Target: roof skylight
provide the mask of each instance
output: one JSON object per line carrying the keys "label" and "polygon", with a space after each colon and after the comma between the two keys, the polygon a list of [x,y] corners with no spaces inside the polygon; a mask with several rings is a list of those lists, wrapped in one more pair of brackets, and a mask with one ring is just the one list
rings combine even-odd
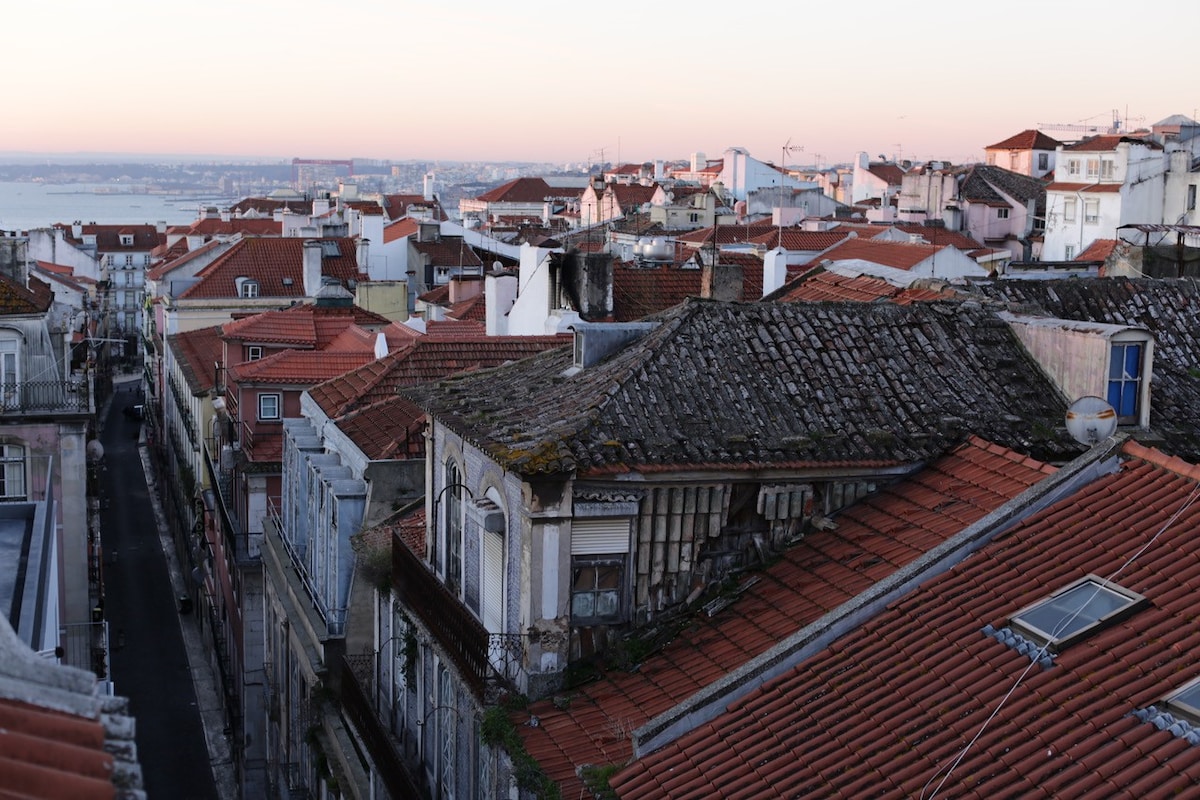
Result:
{"label": "roof skylight", "polygon": [[1146,598],[1092,574],[1072,583],[1045,599],[1021,609],[1009,619],[1012,627],[1052,651],[1057,652],[1136,611],[1146,603]]}

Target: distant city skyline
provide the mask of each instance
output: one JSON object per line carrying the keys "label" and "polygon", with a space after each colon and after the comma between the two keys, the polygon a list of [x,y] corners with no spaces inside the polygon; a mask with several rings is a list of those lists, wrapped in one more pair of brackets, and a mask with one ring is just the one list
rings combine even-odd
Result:
{"label": "distant city skyline", "polygon": [[716,159],[730,146],[743,147],[759,160],[809,165],[847,162],[859,151],[886,158],[980,160],[984,146],[1043,123],[1109,126],[1115,113],[1131,130],[1177,113],[1195,117],[1200,95],[1188,93],[1194,23],[1200,22],[1200,6],[1181,0],[1160,2],[1134,32],[1127,5],[1106,0],[1086,6],[1014,0],[1000,7],[915,0],[908,4],[790,4],[773,0],[747,7],[632,3],[627,0],[571,8],[541,0],[506,5],[467,0],[440,7],[367,0],[344,13],[308,0],[246,4],[218,0],[199,6],[120,0],[114,4],[21,4],[6,17],[12,36],[8,95],[23,111],[9,115],[0,136],[0,152],[47,155],[90,153],[256,159],[321,158],[575,164],[685,159],[697,151]]}

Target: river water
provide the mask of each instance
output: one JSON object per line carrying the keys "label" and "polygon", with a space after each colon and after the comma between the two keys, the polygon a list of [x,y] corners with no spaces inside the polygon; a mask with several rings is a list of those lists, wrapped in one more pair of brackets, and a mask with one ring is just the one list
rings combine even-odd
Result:
{"label": "river water", "polygon": [[229,207],[234,199],[124,192],[110,185],[80,184],[44,184],[28,182],[0,182],[0,231],[20,231],[76,221],[101,224],[154,224],[162,221],[170,225],[188,224],[196,220],[201,203]]}

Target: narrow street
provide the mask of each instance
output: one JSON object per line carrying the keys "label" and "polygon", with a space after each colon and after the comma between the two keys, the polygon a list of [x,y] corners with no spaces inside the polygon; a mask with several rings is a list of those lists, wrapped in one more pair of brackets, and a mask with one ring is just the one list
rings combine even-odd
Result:
{"label": "narrow street", "polygon": [[104,544],[105,616],[109,623],[112,674],[116,693],[129,698],[137,727],[136,742],[147,795],[151,799],[211,800],[219,798],[192,673],[184,640],[176,592],[159,537],[159,531],[138,446],[141,423],[122,414],[125,406],[136,402],[136,382],[117,384],[100,437],[105,453],[100,485],[102,490],[101,530]]}

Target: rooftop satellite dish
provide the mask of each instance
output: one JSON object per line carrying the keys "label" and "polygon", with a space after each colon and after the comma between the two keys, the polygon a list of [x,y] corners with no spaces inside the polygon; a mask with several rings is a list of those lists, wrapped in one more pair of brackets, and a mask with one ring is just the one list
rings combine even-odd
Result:
{"label": "rooftop satellite dish", "polygon": [[1066,414],[1066,428],[1074,439],[1082,444],[1091,446],[1113,435],[1118,425],[1117,415],[1114,408],[1103,399],[1093,396],[1083,396],[1070,405]]}

